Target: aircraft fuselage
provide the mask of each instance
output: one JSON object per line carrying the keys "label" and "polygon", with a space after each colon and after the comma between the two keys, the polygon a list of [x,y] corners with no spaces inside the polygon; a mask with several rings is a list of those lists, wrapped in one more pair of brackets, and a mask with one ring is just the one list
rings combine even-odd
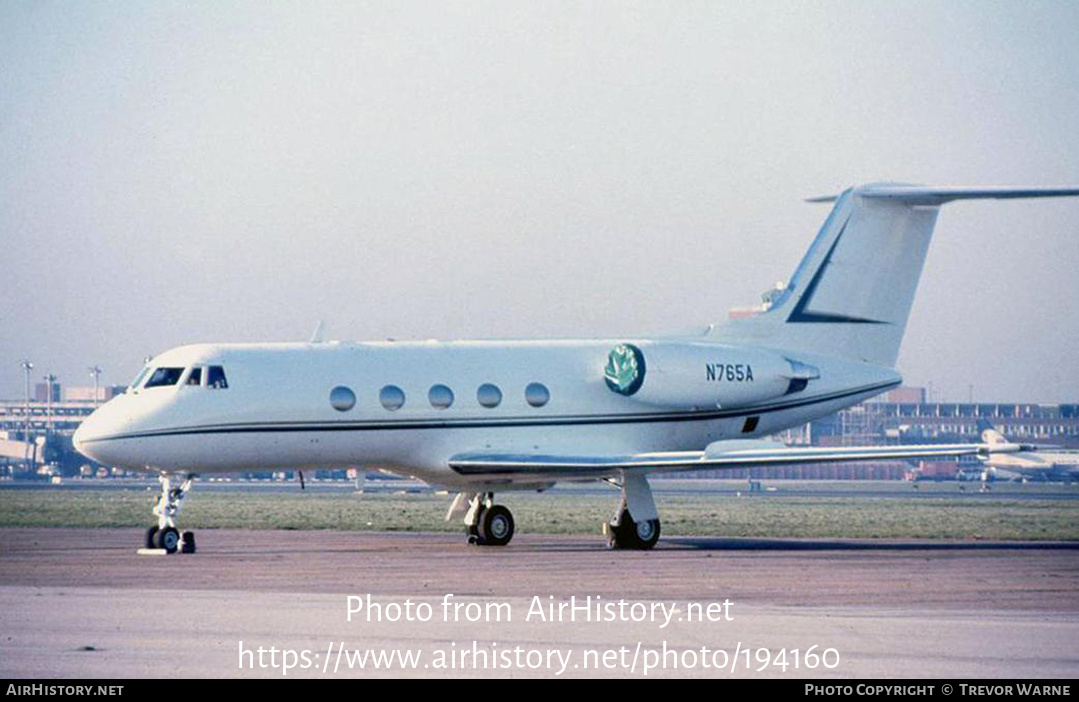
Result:
{"label": "aircraft fuselage", "polygon": [[[176,369],[175,382],[146,388],[148,378],[102,407],[80,427],[75,439],[79,450],[104,463],[140,470],[202,473],[376,465],[439,485],[462,488],[483,479],[456,474],[448,465],[449,456],[464,452],[612,454],[690,450],[724,439],[761,437],[853,405],[900,383],[895,370],[845,360],[695,340],[594,340],[590,341],[427,342],[195,345],[166,351],[148,363],[148,377],[159,369]],[[643,349],[640,387],[628,396],[607,376],[628,370],[611,367],[612,348]],[[212,367],[222,368],[228,387],[214,388],[207,384]],[[808,367],[817,377],[799,378]]]}

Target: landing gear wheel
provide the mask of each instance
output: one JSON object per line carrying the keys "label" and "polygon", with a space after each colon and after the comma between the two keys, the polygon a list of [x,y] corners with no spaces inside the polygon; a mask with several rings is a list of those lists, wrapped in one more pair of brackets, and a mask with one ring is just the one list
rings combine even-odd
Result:
{"label": "landing gear wheel", "polygon": [[622,512],[617,525],[609,524],[609,533],[608,546],[613,549],[624,549],[647,550],[653,548],[658,541],[660,534],[660,519],[654,519],[635,522],[627,511]]}
{"label": "landing gear wheel", "polygon": [[169,554],[176,553],[180,546],[181,538],[180,533],[175,527],[168,527],[159,530],[156,537],[157,547],[164,550]]}
{"label": "landing gear wheel", "polygon": [[501,505],[494,505],[482,512],[478,522],[483,545],[503,546],[509,543],[514,533],[514,520],[509,509]]}
{"label": "landing gear wheel", "polygon": [[184,554],[194,554],[196,550],[194,531],[183,531],[181,534],[181,543],[180,552]]}
{"label": "landing gear wheel", "polygon": [[149,528],[146,533],[145,546],[148,549],[153,549],[157,548],[156,541],[156,536],[159,530],[159,526],[155,525]]}
{"label": "landing gear wheel", "polygon": [[654,547],[658,541],[660,534],[660,519],[651,519],[636,523],[636,536],[638,543],[636,548],[648,550]]}

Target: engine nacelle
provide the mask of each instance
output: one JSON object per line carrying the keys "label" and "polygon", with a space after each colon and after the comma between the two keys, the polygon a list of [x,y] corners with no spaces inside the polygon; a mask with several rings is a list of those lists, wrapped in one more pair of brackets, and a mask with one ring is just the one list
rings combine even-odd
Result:
{"label": "engine nacelle", "polygon": [[644,342],[638,345],[621,343],[609,353],[604,373],[607,385],[612,391],[646,404],[679,409],[702,409],[742,407],[802,391],[809,381],[821,375],[815,367],[790,359],[779,353],[763,349],[708,343],[676,342]]}

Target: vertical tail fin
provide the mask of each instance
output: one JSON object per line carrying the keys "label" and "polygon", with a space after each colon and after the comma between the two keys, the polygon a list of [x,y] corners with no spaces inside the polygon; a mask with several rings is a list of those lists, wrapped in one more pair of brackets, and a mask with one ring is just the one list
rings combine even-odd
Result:
{"label": "vertical tail fin", "polygon": [[894,366],[906,326],[940,206],[956,199],[1013,198],[1079,195],[1079,188],[1035,189],[999,188],[937,188],[884,184],[855,187],[836,197],[818,198],[812,201],[835,201],[834,208],[787,285],[772,296],[768,310],[751,318],[732,320],[714,331],[726,340],[747,342],[848,358],[885,366]]}
{"label": "vertical tail fin", "polygon": [[1005,445],[1009,443],[1005,437],[987,420],[981,419],[976,422],[976,427],[980,432],[982,441],[990,446],[996,446]]}

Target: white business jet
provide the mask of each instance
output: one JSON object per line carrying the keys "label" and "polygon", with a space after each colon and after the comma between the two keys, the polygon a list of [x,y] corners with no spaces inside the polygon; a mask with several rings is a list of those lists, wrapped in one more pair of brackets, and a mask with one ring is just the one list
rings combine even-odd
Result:
{"label": "white business jet", "polygon": [[[510,510],[494,502],[494,492],[547,489],[559,481],[610,481],[621,488],[621,501],[605,529],[611,547],[647,549],[660,537],[660,521],[647,478],[648,473],[800,463],[919,458],[989,453],[988,444],[823,448],[786,447],[758,439],[852,406],[900,384],[901,376],[893,369],[940,205],[955,200],[1079,195],[1079,188],[939,188],[876,183],[812,201],[835,203],[832,211],[789,282],[769,295],[759,314],[714,325],[694,335],[589,340],[237,344],[201,344],[175,348],[152,358],[125,393],[96,410],[74,434],[77,450],[102,463],[160,474],[162,489],[147,544],[171,551],[193,548],[193,537],[178,532],[175,519],[194,474],[373,465],[458,492],[446,519],[462,518],[471,543],[505,546],[514,534]],[[188,478],[173,488],[169,475]]]}

